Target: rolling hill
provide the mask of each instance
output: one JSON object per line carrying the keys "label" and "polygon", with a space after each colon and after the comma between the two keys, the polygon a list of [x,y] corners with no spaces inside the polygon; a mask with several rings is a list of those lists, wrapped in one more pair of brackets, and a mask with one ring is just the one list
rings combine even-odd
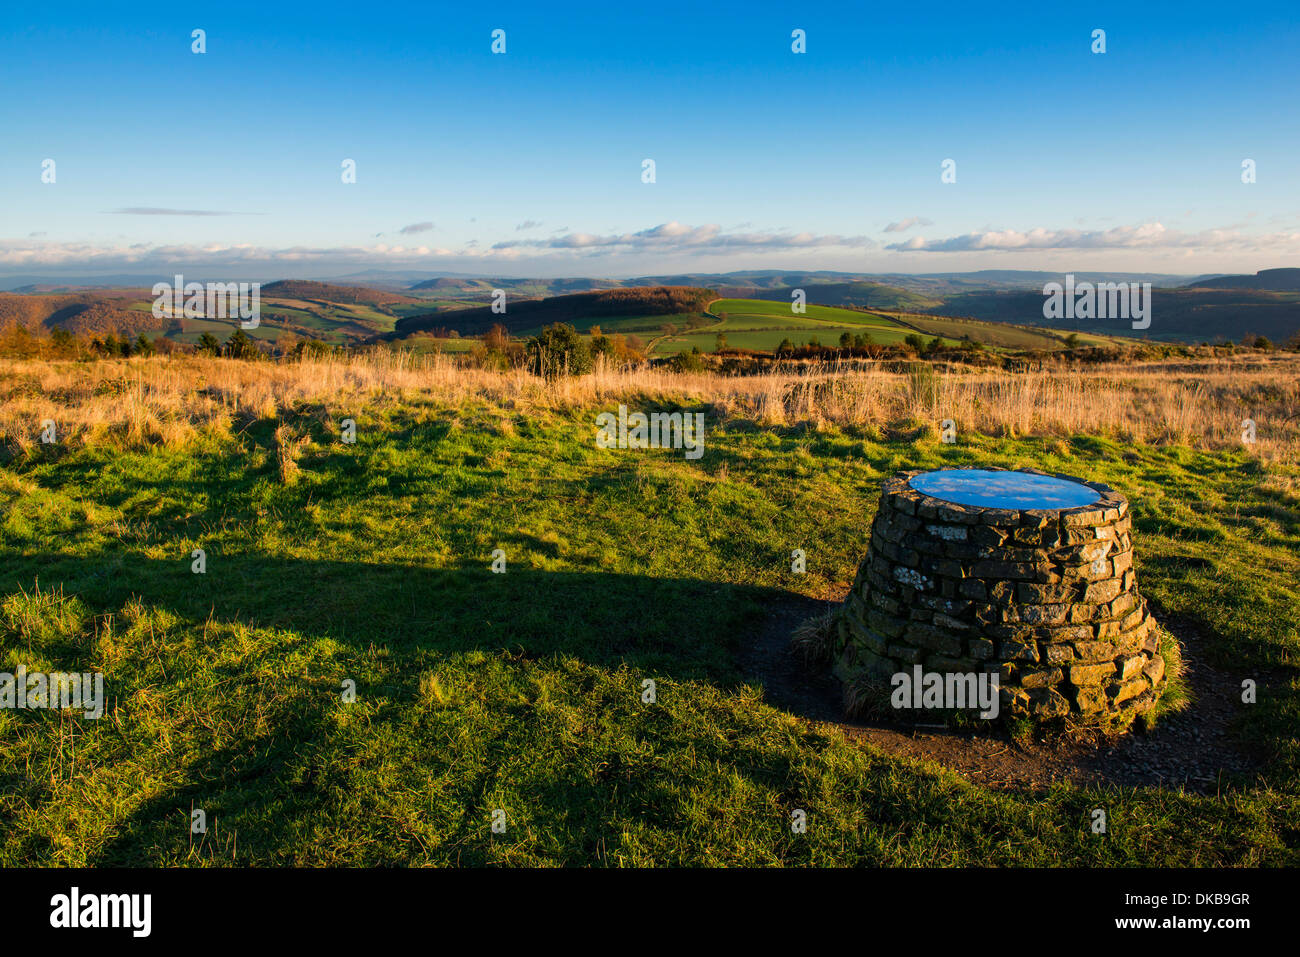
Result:
{"label": "rolling hill", "polygon": [[151,309],[141,310],[136,307],[136,300],[130,296],[83,293],[73,295],[0,293],[0,327],[13,324],[33,332],[46,331],[61,328],[76,334],[89,336],[124,335],[133,338],[142,332],[153,335],[166,331],[170,320],[153,318]]}
{"label": "rolling hill", "polygon": [[660,324],[670,316],[700,313],[715,295],[711,290],[691,287],[649,287],[645,288],[621,288],[595,292],[587,292],[514,302],[507,297],[506,313],[494,313],[490,307],[467,308],[405,317],[397,320],[393,333],[385,338],[399,339],[418,333],[452,326],[463,336],[481,335],[499,323],[517,335],[557,322],[566,322],[584,329],[601,320],[634,317],[662,317]]}
{"label": "rolling hill", "polygon": [[817,342],[824,346],[836,346],[844,332],[855,337],[865,335],[875,345],[889,346],[902,344],[910,335],[942,339],[945,345],[954,346],[966,338],[996,350],[1060,349],[1064,338],[1051,332],[1008,324],[942,318],[908,313],[874,312],[810,304],[802,314],[793,313],[790,302],[743,298],[720,299],[708,305],[711,324],[660,337],[652,342],[652,355],[669,355],[698,348],[700,352],[715,352],[719,333],[725,336],[727,348],[771,352],[787,339],[796,346]]}
{"label": "rolling hill", "polygon": [[[516,336],[526,336],[553,322],[569,322],[583,332],[594,326],[655,341],[656,355],[683,347],[712,351],[717,332],[725,332],[729,346],[766,351],[788,337],[796,344],[815,338],[828,345],[875,315],[874,341],[883,346],[912,332],[953,341],[967,337],[997,349],[1056,348],[1066,333],[1076,331],[1086,343],[1115,336],[1186,342],[1232,340],[1261,335],[1283,344],[1300,332],[1300,269],[1270,269],[1255,274],[1197,279],[1192,286],[1154,287],[1151,328],[1135,331],[1128,320],[1045,321],[1041,289],[1023,286],[1026,273],[940,277],[929,285],[900,278],[897,285],[833,273],[745,272],[662,278],[721,281],[648,285],[646,280],[433,278],[404,291],[306,280],[279,280],[261,286],[262,323],[248,334],[264,341],[277,341],[283,334],[341,344],[435,336],[454,329],[461,337],[479,336],[500,322]],[[61,329],[87,336],[164,336],[191,344],[207,331],[224,340],[236,327],[229,319],[154,319],[148,286],[63,292],[0,293],[0,327],[15,325],[34,331]],[[805,290],[809,312],[798,318],[789,311],[793,289]],[[489,306],[494,288],[507,290],[507,313],[494,314]],[[719,327],[718,309],[728,312],[726,327]],[[709,301],[727,300],[706,316]],[[679,327],[672,337],[662,335],[667,324]],[[1017,288],[995,287],[994,283],[1015,281]]]}
{"label": "rolling hill", "polygon": [[1085,319],[1049,321],[1043,318],[1044,298],[1040,291],[969,292],[946,298],[942,306],[925,311],[937,315],[975,318],[991,322],[1013,322],[1081,332],[1187,342],[1226,340],[1239,341],[1245,334],[1262,335],[1281,343],[1300,332],[1300,293],[1267,291],[1256,289],[1156,288],[1152,290],[1151,327],[1143,331],[1134,330],[1129,319]]}
{"label": "rolling hill", "polygon": [[1185,288],[1212,289],[1249,289],[1271,291],[1300,292],[1300,268],[1276,268],[1260,271],[1253,275],[1233,275],[1201,280],[1189,284]]}
{"label": "rolling hill", "polygon": [[943,299],[876,282],[851,282],[811,284],[800,287],[784,287],[764,294],[759,298],[782,301],[790,301],[796,288],[803,288],[808,302],[828,306],[846,306],[867,309],[882,309],[918,312],[943,305]]}
{"label": "rolling hill", "polygon": [[363,304],[378,306],[418,303],[420,299],[359,286],[349,286],[302,280],[280,280],[261,286],[261,296],[265,299],[318,300],[338,303]]}

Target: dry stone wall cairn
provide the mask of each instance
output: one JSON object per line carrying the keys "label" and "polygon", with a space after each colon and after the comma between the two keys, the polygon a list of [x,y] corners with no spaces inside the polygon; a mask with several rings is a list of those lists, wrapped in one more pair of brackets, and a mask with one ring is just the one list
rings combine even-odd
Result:
{"label": "dry stone wall cairn", "polygon": [[885,480],[868,550],[838,620],[836,673],[848,688],[857,677],[883,682],[918,665],[932,672],[998,672],[1002,713],[1040,720],[1071,718],[1088,723],[1125,722],[1154,705],[1166,681],[1158,628],[1137,588],[1128,502],[1110,487],[1063,475],[1054,477],[1086,485],[1101,495],[1096,504],[1059,510],[1016,510],[969,507],[931,498],[907,484],[918,472],[903,472]]}

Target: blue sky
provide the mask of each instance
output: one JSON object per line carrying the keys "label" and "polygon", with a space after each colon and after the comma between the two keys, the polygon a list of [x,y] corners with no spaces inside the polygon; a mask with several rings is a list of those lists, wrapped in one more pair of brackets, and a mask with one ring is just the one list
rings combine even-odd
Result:
{"label": "blue sky", "polygon": [[[1300,17],[1294,3],[1130,3],[712,4],[274,4],[6,4],[0,17],[0,273],[169,272],[325,276],[375,269],[514,275],[633,275],[778,267],[919,273],[991,268],[1230,272],[1296,264],[1300,246]],[[791,53],[791,30],[806,30],[807,54]],[[489,52],[494,28],[506,30],[506,54]],[[191,53],[192,29],[206,30],[207,53]],[[342,160],[356,160],[357,183],[340,182]],[[1241,162],[1256,160],[1257,183],[1241,183]],[[955,159],[957,182],[941,183],[941,162]],[[656,161],[656,183],[641,182],[642,159]],[[1090,52],[1095,28],[1106,29],[1106,53]],[[56,182],[41,183],[42,160],[54,159]]]}

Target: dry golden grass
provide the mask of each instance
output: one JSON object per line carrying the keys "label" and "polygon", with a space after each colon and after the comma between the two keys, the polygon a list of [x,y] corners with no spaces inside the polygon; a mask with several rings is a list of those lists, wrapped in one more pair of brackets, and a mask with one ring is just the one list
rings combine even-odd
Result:
{"label": "dry golden grass", "polygon": [[413,401],[455,404],[476,398],[515,412],[537,412],[632,401],[704,403],[721,417],[750,419],[766,425],[853,426],[890,432],[903,428],[933,433],[943,419],[953,419],[959,430],[989,434],[1057,436],[1104,433],[1129,442],[1181,443],[1210,448],[1242,447],[1242,420],[1254,419],[1259,433],[1252,451],[1267,460],[1296,461],[1300,445],[1300,356],[1279,354],[1189,362],[1159,362],[1076,367],[1048,362],[1035,372],[966,370],[909,374],[828,364],[811,369],[743,377],[604,367],[585,377],[546,383],[520,370],[502,372],[458,367],[448,356],[382,352],[357,357],[275,362],[251,362],[187,355],[84,362],[52,360],[0,360],[0,444],[20,454],[38,444],[43,421],[54,420],[61,446],[106,442],[135,448],[186,443],[204,432],[226,434],[237,420],[276,418],[280,413],[314,405],[342,417]]}

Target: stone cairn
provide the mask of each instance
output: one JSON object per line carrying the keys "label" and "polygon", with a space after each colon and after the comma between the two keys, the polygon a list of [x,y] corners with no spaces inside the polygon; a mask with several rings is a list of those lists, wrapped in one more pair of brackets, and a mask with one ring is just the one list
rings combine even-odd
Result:
{"label": "stone cairn", "polygon": [[1125,498],[1107,486],[1063,475],[1053,477],[1086,485],[1102,497],[1093,505],[1053,510],[1011,510],[964,506],[929,497],[908,484],[921,471],[899,473],[885,481],[868,552],[838,619],[835,671],[847,693],[857,680],[887,684],[894,673],[909,672],[918,664],[931,673],[998,672],[1002,713],[1043,721],[1054,719],[1123,726],[1155,703],[1166,682],[1158,628],[1139,594],[1134,571],[1129,508]]}

